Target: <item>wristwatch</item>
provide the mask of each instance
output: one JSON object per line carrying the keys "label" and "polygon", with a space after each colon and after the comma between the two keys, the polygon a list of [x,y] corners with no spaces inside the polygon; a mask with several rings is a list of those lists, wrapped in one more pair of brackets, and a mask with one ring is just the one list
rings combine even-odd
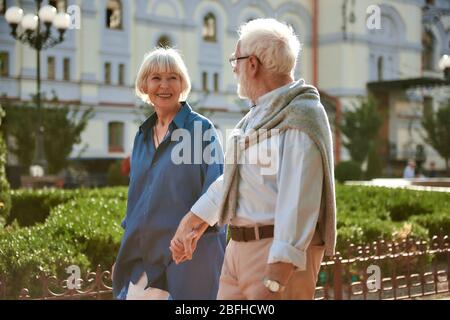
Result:
{"label": "wristwatch", "polygon": [[266,277],[264,277],[263,280],[263,284],[270,292],[275,293],[282,292],[285,288],[285,286],[281,285],[278,281],[272,280]]}

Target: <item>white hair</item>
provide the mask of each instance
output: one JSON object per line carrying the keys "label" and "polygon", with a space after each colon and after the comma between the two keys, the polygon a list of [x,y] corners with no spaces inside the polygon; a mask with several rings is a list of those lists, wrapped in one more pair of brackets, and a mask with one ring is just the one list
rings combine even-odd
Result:
{"label": "white hair", "polygon": [[297,60],[301,47],[300,43],[292,28],[288,25],[271,18],[269,19],[255,19],[241,26],[238,30],[241,56],[249,55],[253,54],[257,57],[265,68],[275,73],[283,75],[293,75]]}
{"label": "white hair", "polygon": [[156,49],[146,54],[140,67],[135,84],[135,91],[137,96],[145,102],[150,103],[147,91],[147,78],[151,73],[172,72],[178,74],[181,80],[181,85],[182,91],[180,95],[180,101],[185,101],[191,90],[191,84],[189,75],[187,71],[187,68],[180,54],[174,48],[156,48]]}

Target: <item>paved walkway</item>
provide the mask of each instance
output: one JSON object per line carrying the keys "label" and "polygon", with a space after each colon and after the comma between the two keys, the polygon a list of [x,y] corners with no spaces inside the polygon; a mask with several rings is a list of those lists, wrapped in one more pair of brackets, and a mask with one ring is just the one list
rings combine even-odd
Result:
{"label": "paved walkway", "polygon": [[[419,185],[421,184],[432,183],[432,179],[381,179],[374,179],[370,181],[346,181],[345,184],[348,185],[376,186],[392,188],[401,188],[419,191],[424,191],[445,192],[450,193],[450,187],[437,186],[425,185]],[[438,181],[439,179],[433,179]],[[447,182],[448,178],[445,179]],[[444,180],[443,178],[439,180]],[[438,185],[438,183],[435,184]]]}

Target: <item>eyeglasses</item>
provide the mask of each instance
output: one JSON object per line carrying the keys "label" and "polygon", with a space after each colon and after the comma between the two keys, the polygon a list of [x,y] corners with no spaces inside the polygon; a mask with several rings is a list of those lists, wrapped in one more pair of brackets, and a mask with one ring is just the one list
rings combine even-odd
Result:
{"label": "eyeglasses", "polygon": [[241,59],[246,59],[250,57],[251,56],[244,56],[242,57],[233,57],[229,59],[229,62],[232,68],[234,69],[236,66],[237,65],[237,61]]}
{"label": "eyeglasses", "polygon": [[233,69],[236,67],[237,63],[238,60],[242,59],[246,59],[252,56],[254,56],[258,62],[259,64],[263,65],[257,56],[253,55],[244,56],[240,57],[234,57],[234,54],[229,60],[230,64]]}

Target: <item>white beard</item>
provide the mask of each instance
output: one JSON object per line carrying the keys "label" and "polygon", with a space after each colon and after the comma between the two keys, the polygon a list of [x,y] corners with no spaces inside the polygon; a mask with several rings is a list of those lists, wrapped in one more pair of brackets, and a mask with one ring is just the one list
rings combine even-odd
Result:
{"label": "white beard", "polygon": [[238,83],[237,88],[237,93],[239,97],[239,98],[244,99],[248,98],[248,89],[246,86],[247,83],[248,85],[247,77],[246,77],[244,72],[242,72],[237,78]]}

